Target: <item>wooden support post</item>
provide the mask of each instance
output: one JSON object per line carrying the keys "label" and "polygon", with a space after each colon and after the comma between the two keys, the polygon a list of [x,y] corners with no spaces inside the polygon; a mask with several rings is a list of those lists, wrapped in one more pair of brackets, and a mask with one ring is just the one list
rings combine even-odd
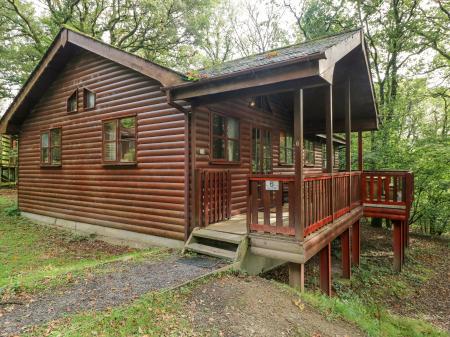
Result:
{"label": "wooden support post", "polygon": [[393,267],[394,271],[399,272],[401,271],[402,265],[402,252],[403,250],[402,245],[403,247],[402,240],[402,226],[401,221],[394,220],[393,223],[393,253],[394,251]]}
{"label": "wooden support post", "polygon": [[322,292],[331,297],[331,243],[329,243],[319,252],[320,256],[320,287]]}
{"label": "wooden support post", "polygon": [[359,171],[363,171],[363,143],[362,132],[360,131],[358,131],[358,169]]}
{"label": "wooden support post", "polygon": [[[346,171],[350,173],[352,169],[351,164],[352,160],[351,155],[351,85],[350,78],[348,78],[346,83],[345,106],[345,128],[346,150]],[[349,209],[351,209],[352,199],[351,201],[352,192],[351,194],[352,188],[352,184],[351,173],[348,179],[348,192],[347,197]]]}
{"label": "wooden support post", "polygon": [[329,85],[325,92],[325,99],[326,121],[326,145],[327,161],[326,172],[331,175],[331,191],[330,195],[331,213],[332,221],[334,221],[334,189],[333,164],[334,162],[333,153],[333,107],[332,96],[333,86]]}
{"label": "wooden support post", "polygon": [[352,264],[355,266],[359,266],[360,262],[360,222],[358,219],[352,226]]}
{"label": "wooden support post", "polygon": [[289,284],[292,288],[296,288],[302,292],[304,292],[304,264],[290,263],[289,264]]}
{"label": "wooden support post", "polygon": [[351,276],[351,267],[350,246],[350,231],[351,230],[347,229],[340,235],[341,247],[342,271],[342,274],[343,278],[348,278],[348,280]]}
{"label": "wooden support post", "polygon": [[303,116],[303,98],[304,92],[302,88],[294,93],[294,149],[295,171],[295,187],[294,198],[295,202],[294,213],[294,219],[295,235],[297,240],[303,241],[304,237],[304,215],[303,217],[304,209],[304,174],[303,169],[304,165],[303,148],[303,129],[304,125]]}

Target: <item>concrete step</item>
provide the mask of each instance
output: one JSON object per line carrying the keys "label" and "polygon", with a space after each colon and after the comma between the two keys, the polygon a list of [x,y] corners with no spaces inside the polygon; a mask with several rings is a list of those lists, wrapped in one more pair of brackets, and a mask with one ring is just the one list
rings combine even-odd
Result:
{"label": "concrete step", "polygon": [[195,243],[190,243],[186,245],[185,249],[202,254],[220,258],[224,258],[234,260],[235,258],[236,252],[219,248],[202,244],[194,242]]}
{"label": "concrete step", "polygon": [[222,232],[213,230],[203,229],[198,229],[200,230],[196,230],[192,233],[194,237],[199,237],[208,239],[218,241],[226,242],[238,245],[239,244],[245,239],[245,235],[242,235]]}

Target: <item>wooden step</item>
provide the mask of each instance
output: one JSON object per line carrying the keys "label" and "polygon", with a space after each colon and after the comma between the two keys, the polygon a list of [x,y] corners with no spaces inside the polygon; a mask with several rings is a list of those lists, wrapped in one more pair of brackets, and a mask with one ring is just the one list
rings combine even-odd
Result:
{"label": "wooden step", "polygon": [[236,253],[236,252],[223,249],[211,246],[204,245],[199,243],[191,243],[184,247],[188,250],[207,255],[215,257],[224,258],[234,260]]}
{"label": "wooden step", "polygon": [[220,241],[235,244],[237,245],[241,243],[241,241],[246,237],[243,235],[235,234],[222,232],[213,230],[203,229],[199,229],[201,230],[197,230],[193,231],[193,236],[195,237],[199,237],[217,241]]}

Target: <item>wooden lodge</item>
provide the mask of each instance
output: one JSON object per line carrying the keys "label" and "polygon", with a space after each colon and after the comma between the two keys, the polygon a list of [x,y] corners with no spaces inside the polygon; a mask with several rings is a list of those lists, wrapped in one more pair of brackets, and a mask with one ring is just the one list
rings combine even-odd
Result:
{"label": "wooden lodge", "polygon": [[[413,175],[405,171],[365,171],[363,167],[362,132],[377,130],[378,120],[373,88],[362,31],[355,30],[229,62],[215,68],[200,70],[194,82],[183,75],[70,30],[63,28],[1,120],[1,131],[19,136],[19,206],[23,214],[39,221],[131,240],[143,240],[154,244],[181,247],[203,253],[231,258],[248,270],[260,271],[279,263],[290,262],[291,284],[303,286],[303,266],[313,255],[320,254],[322,290],[331,293],[331,242],[337,238],[341,240],[343,275],[350,278],[351,264],[359,264],[360,219],[364,216],[391,219],[394,225],[393,240],[395,269],[400,270],[408,234],[408,221],[413,191]],[[352,157],[352,133],[357,134],[359,152]]]}

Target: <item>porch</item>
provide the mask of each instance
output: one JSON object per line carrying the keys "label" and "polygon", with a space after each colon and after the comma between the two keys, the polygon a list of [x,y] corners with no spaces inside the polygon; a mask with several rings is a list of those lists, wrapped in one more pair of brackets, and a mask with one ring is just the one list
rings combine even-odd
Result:
{"label": "porch", "polygon": [[[407,222],[412,201],[413,183],[413,173],[406,171],[354,171],[305,175],[303,185],[303,212],[298,214],[295,208],[295,176],[278,174],[264,175],[249,175],[248,180],[247,212],[229,216],[229,199],[221,191],[227,190],[228,174],[214,171],[203,170],[199,186],[201,193],[201,218],[206,229],[217,234],[217,241],[222,236],[233,235],[242,238],[249,237],[248,249],[253,255],[289,262],[293,265],[293,276],[296,269],[301,272],[303,266],[310,258],[318,253],[324,256],[323,273],[327,274],[329,259],[330,242],[339,237],[341,241],[344,274],[350,276],[351,264],[359,265],[359,221],[363,216],[385,218],[393,221],[394,229],[393,234],[394,268],[400,271],[404,258],[404,250],[407,245],[408,227]],[[326,293],[331,283],[324,281],[324,290]],[[294,226],[300,215],[302,227]]]}

